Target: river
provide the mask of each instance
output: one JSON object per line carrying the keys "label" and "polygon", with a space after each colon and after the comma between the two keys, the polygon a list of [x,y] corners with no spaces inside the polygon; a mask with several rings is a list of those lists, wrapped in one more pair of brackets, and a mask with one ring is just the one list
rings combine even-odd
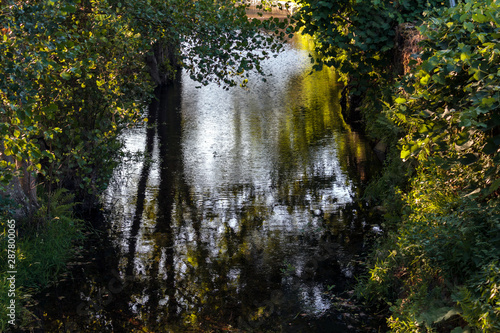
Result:
{"label": "river", "polygon": [[87,243],[87,254],[73,264],[68,276],[50,289],[40,302],[44,308],[43,323],[46,332],[256,332],[325,332],[370,331],[370,317],[351,302],[352,286],[361,269],[360,260],[378,231],[376,215],[359,199],[368,180],[381,166],[364,137],[343,121],[339,101],[341,87],[333,70],[327,69],[310,75],[309,40],[297,35],[280,55],[265,62],[263,68],[270,75],[264,83],[257,75],[251,75],[247,88],[224,89],[216,85],[200,87],[183,72],[176,84],[157,89],[157,99],[149,105],[148,125],[127,132],[123,138],[126,149],[131,155],[115,172],[110,186],[103,198],[105,228],[96,230],[97,235]]}

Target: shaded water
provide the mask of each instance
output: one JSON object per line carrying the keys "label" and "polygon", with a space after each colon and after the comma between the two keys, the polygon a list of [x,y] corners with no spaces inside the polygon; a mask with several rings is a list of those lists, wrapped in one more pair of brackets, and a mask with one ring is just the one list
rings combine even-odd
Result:
{"label": "shaded water", "polygon": [[284,52],[262,66],[273,75],[264,82],[252,76],[248,90],[237,88],[226,91],[214,85],[200,88],[184,74],[176,85],[157,89],[157,99],[149,106],[149,126],[128,132],[124,138],[129,151],[146,153],[146,158],[125,163],[117,171],[105,198],[107,230],[91,246],[89,262],[76,265],[68,281],[60,283],[46,299],[45,327],[47,331],[106,332],[268,331],[277,332],[344,332],[360,321],[346,320],[347,292],[358,269],[359,255],[364,251],[368,239],[373,236],[372,225],[376,223],[358,199],[363,186],[379,164],[367,143],[342,120],[339,104],[339,88],[335,72],[326,69],[311,76],[307,40],[297,37]]}

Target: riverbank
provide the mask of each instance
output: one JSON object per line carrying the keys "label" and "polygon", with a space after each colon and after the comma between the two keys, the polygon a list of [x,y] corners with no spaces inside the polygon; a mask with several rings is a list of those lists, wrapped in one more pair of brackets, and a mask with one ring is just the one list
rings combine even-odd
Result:
{"label": "riverbank", "polygon": [[[469,331],[496,332],[500,330],[498,301],[500,243],[498,237],[500,231],[499,166],[499,78],[498,74],[500,21],[498,4],[492,1],[481,3],[469,1],[454,8],[445,8],[435,12],[419,26],[422,51],[413,62],[413,69],[395,85],[371,92],[359,108],[367,121],[368,133],[389,145],[386,167],[379,180],[370,186],[367,198],[381,203],[385,211],[384,236],[373,253],[369,265],[369,273],[358,288],[359,295],[371,303],[377,303],[388,311],[388,325],[393,332],[465,332]],[[374,98],[384,102],[376,105]]]}
{"label": "riverbank", "polygon": [[[37,308],[32,297],[60,279],[68,271],[67,262],[78,254],[85,238],[86,222],[76,218],[73,213],[73,196],[66,191],[60,190],[52,194],[50,205],[52,219],[48,221],[45,213],[48,208],[47,198],[41,198],[41,204],[40,211],[33,215],[30,222],[9,218],[5,213],[2,217],[2,224],[4,231],[0,240],[1,248],[9,250],[2,253],[9,259],[0,261],[0,302],[4,305],[0,309],[0,331],[28,331],[37,326],[40,319],[41,313],[33,310]],[[35,222],[41,223],[45,227],[35,227]]]}

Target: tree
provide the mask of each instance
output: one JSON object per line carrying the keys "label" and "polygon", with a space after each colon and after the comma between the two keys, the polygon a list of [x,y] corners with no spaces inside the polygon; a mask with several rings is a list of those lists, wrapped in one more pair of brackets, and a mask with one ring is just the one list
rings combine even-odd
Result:
{"label": "tree", "polygon": [[500,13],[498,2],[469,0],[454,7],[435,10],[418,29],[423,36],[419,65],[395,87],[393,99],[379,117],[386,117],[400,132],[398,157],[414,169],[408,188],[400,195],[405,204],[382,246],[383,251],[376,251],[367,285],[371,288],[371,297],[385,296],[385,301],[390,302],[392,315],[387,321],[393,331],[461,331],[464,326],[484,332],[495,332],[500,330],[498,290],[500,246],[498,236],[500,229],[500,164],[500,90],[498,66],[499,61]]}
{"label": "tree", "polygon": [[347,78],[359,83],[357,87],[364,90],[364,86],[380,78],[388,78],[393,76],[392,67],[395,43],[396,29],[399,23],[421,21],[423,12],[427,9],[440,6],[444,3],[436,0],[426,1],[422,0],[414,1],[403,0],[389,1],[372,0],[368,1],[352,0],[348,1],[332,0],[317,1],[313,0],[299,0],[298,2],[302,7],[298,14],[298,23],[297,28],[314,37],[316,42],[316,50],[319,56],[317,60],[316,68],[320,68],[324,65],[332,66]]}
{"label": "tree", "polygon": [[245,72],[252,69],[262,72],[260,62],[283,46],[274,36],[258,31],[261,26],[275,31],[278,27],[284,28],[288,22],[248,20],[245,14],[245,7],[232,0],[209,1],[153,0],[70,0],[66,1],[40,0],[25,2],[10,0],[1,3],[0,86],[0,128],[2,155],[0,163],[0,182],[6,192],[11,194],[13,184],[33,174],[38,174],[38,182],[31,185],[33,191],[40,182],[50,191],[54,187],[64,187],[84,193],[97,194],[104,188],[115,164],[120,145],[117,137],[121,130],[141,121],[143,105],[151,98],[154,84],[167,83],[181,65],[189,71],[192,78],[204,84],[214,81],[229,87],[245,83]]}

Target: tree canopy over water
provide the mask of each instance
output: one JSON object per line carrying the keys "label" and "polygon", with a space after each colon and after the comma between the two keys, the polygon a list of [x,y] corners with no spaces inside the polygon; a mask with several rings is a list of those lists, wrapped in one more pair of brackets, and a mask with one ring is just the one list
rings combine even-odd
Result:
{"label": "tree canopy over water", "polygon": [[[260,62],[282,47],[281,43],[270,34],[259,32],[258,27],[264,27],[271,31],[279,27],[284,28],[287,22],[250,20],[246,16],[244,7],[231,0],[211,1],[159,1],[73,0],[67,1],[3,1],[1,5],[0,84],[0,109],[2,120],[0,131],[3,157],[0,163],[0,183],[3,188],[18,177],[23,179],[39,177],[48,186],[65,187],[95,194],[105,187],[114,164],[111,157],[116,156],[119,144],[115,139],[119,130],[141,121],[143,103],[151,97],[153,85],[149,77],[148,68],[155,80],[159,73],[165,77],[160,82],[173,76],[179,67],[185,67],[191,73],[191,77],[204,85],[213,80],[227,87],[245,83],[245,72],[252,69],[261,71]],[[24,196],[36,186],[35,181],[24,187]]]}

